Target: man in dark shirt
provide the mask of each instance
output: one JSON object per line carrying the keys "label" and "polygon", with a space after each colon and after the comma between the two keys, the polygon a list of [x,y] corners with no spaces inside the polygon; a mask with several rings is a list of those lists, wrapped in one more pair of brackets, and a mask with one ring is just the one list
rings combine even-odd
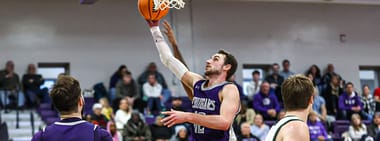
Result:
{"label": "man in dark shirt", "polygon": [[44,78],[43,80],[42,75],[36,74],[36,68],[34,64],[29,64],[28,67],[27,72],[28,73],[23,75],[22,81],[25,95],[26,95],[26,101],[28,106],[32,107],[36,105],[38,101],[40,101],[44,96],[40,88],[40,87],[44,82]]}
{"label": "man in dark shirt", "polygon": [[276,96],[280,103],[282,103],[283,99],[282,101],[281,90],[281,86],[284,81],[284,77],[280,75],[280,68],[279,64],[275,63],[272,66],[272,74],[267,76],[265,79],[265,81],[269,82],[271,87],[275,92]]}
{"label": "man in dark shirt", "polygon": [[0,97],[2,105],[3,106],[10,104],[12,105],[16,105],[19,107],[23,106],[24,102],[24,98],[22,92],[20,91],[21,89],[20,81],[19,76],[18,74],[14,72],[14,66],[15,66],[13,61],[7,61],[5,69],[0,71]]}

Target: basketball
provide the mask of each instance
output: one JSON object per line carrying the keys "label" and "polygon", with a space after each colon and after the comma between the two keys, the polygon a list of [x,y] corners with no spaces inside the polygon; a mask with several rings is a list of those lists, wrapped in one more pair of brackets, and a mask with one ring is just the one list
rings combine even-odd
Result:
{"label": "basketball", "polygon": [[155,5],[154,4],[154,0],[138,0],[138,8],[140,13],[146,20],[150,20],[154,21],[155,20],[159,20],[166,16],[169,11],[169,8],[161,9],[160,8],[156,10],[154,9]]}

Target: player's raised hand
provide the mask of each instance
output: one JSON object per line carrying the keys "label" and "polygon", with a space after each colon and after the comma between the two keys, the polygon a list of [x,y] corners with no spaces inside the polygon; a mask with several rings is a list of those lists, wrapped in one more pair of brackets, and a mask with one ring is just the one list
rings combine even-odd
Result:
{"label": "player's raised hand", "polygon": [[165,29],[164,31],[163,31],[168,38],[169,42],[172,44],[177,44],[174,34],[173,30],[171,26],[168,21],[165,20],[163,23],[163,25]]}
{"label": "player's raised hand", "polygon": [[146,20],[150,28],[151,27],[158,26],[159,24],[159,20]]}
{"label": "player's raised hand", "polygon": [[171,127],[177,124],[183,123],[187,121],[187,117],[188,117],[187,115],[188,113],[180,111],[176,111],[172,109],[171,111],[162,112],[162,114],[166,115],[168,116],[161,120],[161,121],[165,126],[170,127]]}

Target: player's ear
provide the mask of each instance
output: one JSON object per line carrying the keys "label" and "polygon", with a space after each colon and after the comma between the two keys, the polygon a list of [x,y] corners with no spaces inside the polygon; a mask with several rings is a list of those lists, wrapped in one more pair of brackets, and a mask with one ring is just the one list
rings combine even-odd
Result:
{"label": "player's ear", "polygon": [[227,71],[231,69],[231,64],[225,64],[227,65],[223,65],[223,70],[226,70]]}
{"label": "player's ear", "polygon": [[311,95],[311,96],[309,100],[309,104],[313,104],[314,102],[314,95]]}

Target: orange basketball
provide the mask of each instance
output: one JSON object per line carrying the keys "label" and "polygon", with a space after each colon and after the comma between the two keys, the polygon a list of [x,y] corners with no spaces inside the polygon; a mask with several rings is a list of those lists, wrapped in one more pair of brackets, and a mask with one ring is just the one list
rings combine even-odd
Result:
{"label": "orange basketball", "polygon": [[146,20],[150,20],[154,21],[155,20],[159,20],[165,16],[166,16],[169,11],[169,8],[165,8],[164,10],[159,9],[157,10],[154,9],[155,5],[154,4],[154,0],[138,0],[138,8],[140,13]]}

